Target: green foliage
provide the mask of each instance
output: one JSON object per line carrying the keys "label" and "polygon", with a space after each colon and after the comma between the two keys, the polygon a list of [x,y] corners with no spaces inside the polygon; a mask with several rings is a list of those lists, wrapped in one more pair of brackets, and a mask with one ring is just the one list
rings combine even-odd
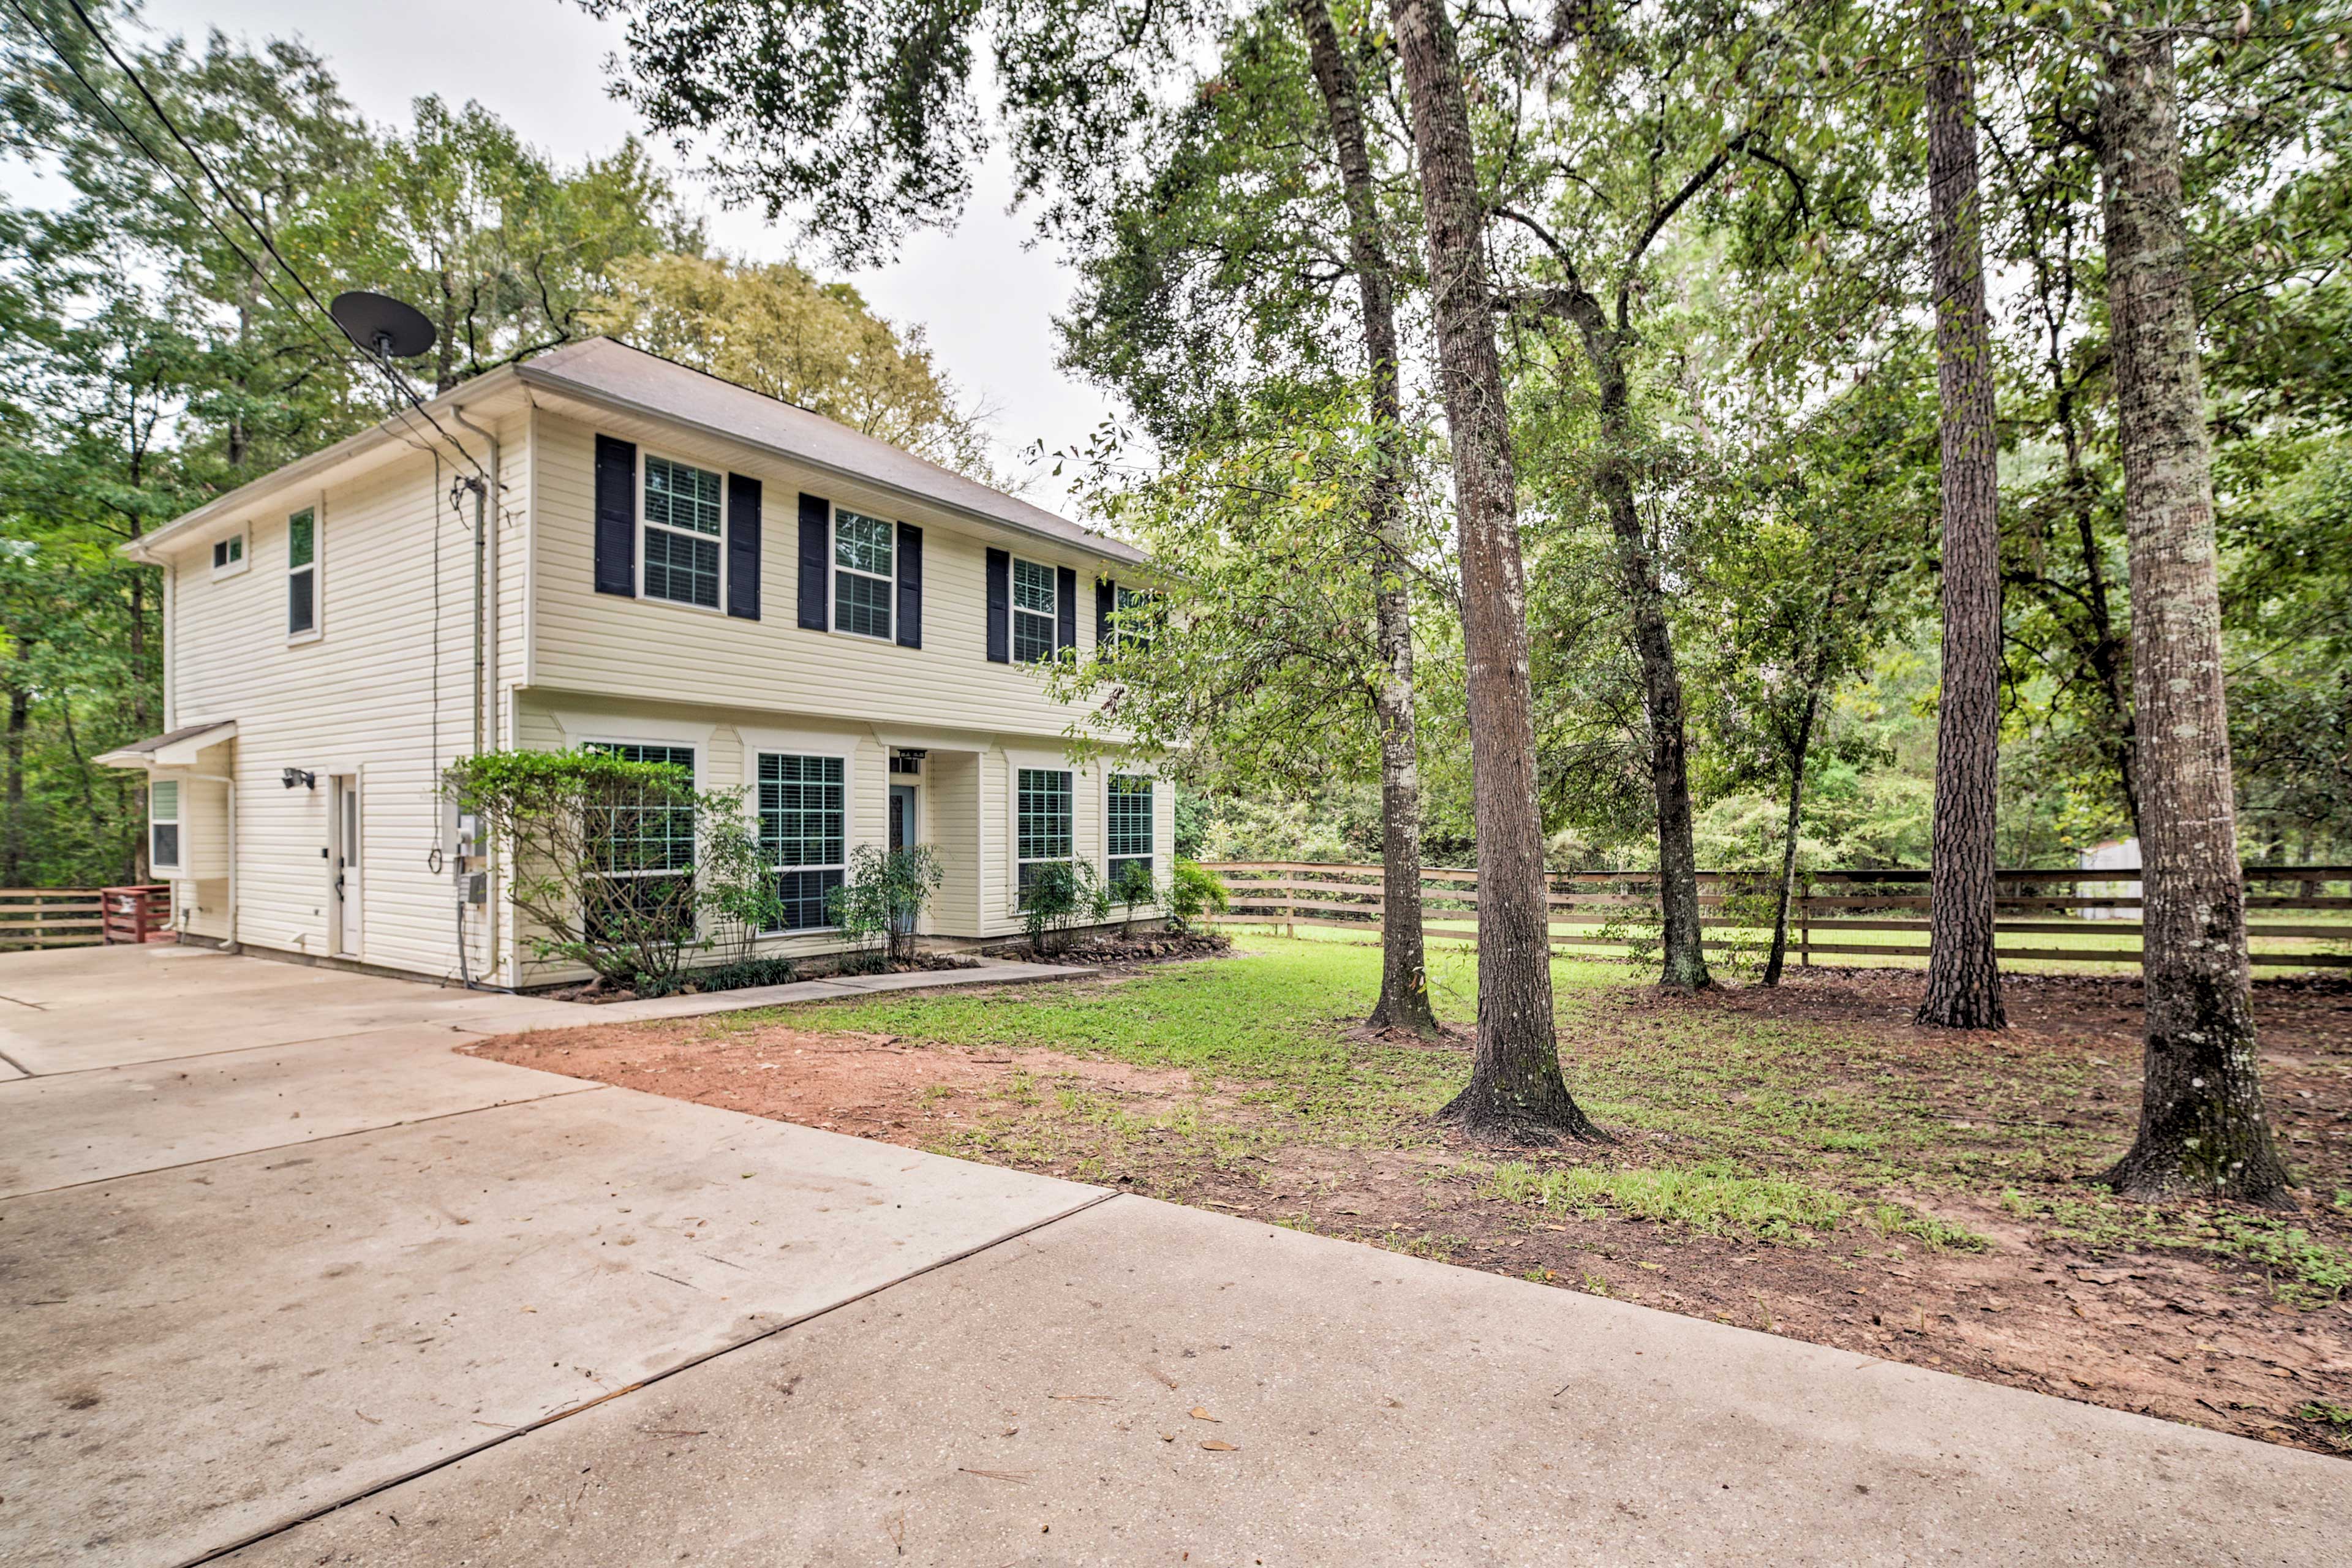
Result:
{"label": "green foliage", "polygon": [[1225,912],[1230,907],[1230,891],[1220,875],[1193,860],[1180,858],[1174,862],[1167,895],[1171,922],[1180,930],[1192,930],[1206,914]]}
{"label": "green foliage", "polygon": [[708,928],[729,921],[745,928],[736,942],[733,963],[746,962],[751,934],[777,923],[769,873],[746,825],[740,794],[698,791],[686,769],[629,760],[601,751],[490,752],[456,762],[445,773],[442,790],[460,811],[474,814],[504,857],[507,890],[526,922],[526,939],[536,962],[583,965],[607,984],[659,993],[677,987],[688,957],[718,945]]}
{"label": "green foliage", "polygon": [[1689,1167],[1655,1167],[1613,1170],[1582,1166],[1532,1167],[1521,1163],[1504,1163],[1490,1173],[1481,1193],[1515,1204],[1581,1212],[1595,1218],[1604,1210],[1713,1235],[1738,1233],[1774,1242],[1815,1245],[1843,1225],[1855,1224],[1881,1236],[1912,1237],[1936,1249],[1982,1250],[1990,1243],[1963,1229],[1895,1205],[1864,1203],[1840,1193],[1800,1181],[1755,1175],[1728,1161],[1717,1160]]}
{"label": "green foliage", "polygon": [[1132,861],[1123,866],[1110,881],[1106,890],[1108,902],[1124,910],[1123,930],[1130,930],[1137,908],[1159,901],[1160,890],[1146,861]]}
{"label": "green foliage", "polygon": [[912,957],[917,924],[944,879],[944,869],[931,847],[918,845],[887,851],[867,843],[853,847],[845,885],[831,895],[829,916],[840,931],[877,961],[903,962]]}
{"label": "green foliage", "polygon": [[1041,958],[1066,946],[1073,928],[1081,924],[1098,924],[1107,921],[1112,899],[1100,873],[1089,860],[1036,862],[1030,869],[1031,880],[1020,896],[1019,912],[1033,952]]}

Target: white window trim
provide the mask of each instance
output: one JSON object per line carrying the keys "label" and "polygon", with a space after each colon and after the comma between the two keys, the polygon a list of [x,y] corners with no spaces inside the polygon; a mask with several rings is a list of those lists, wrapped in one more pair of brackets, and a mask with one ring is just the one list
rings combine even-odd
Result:
{"label": "white window trim", "polygon": [[[186,781],[177,777],[158,777],[150,773],[147,836],[151,871],[169,871],[176,877],[183,875],[186,862]],[[166,824],[175,829],[175,858],[168,865],[154,858],[154,827]],[[173,788],[173,814],[168,819],[157,816],[154,805],[154,791],[158,785],[167,784]]]}
{"label": "white window trim", "polygon": [[[887,577],[841,564],[839,550],[839,521],[842,506],[829,501],[828,542],[827,612],[829,629],[837,634],[895,646],[898,630],[898,573],[899,568],[898,522],[871,513],[850,509],[858,516],[884,524],[890,531],[891,574]],[[882,635],[857,632],[840,625],[838,579],[845,574],[883,583],[887,590],[885,601],[890,629]]]}
{"label": "white window trim", "polygon": [[[754,837],[759,837],[761,826],[759,793],[761,759],[771,755],[836,759],[842,763],[843,813],[843,859],[838,867],[766,867],[772,876],[787,870],[841,869],[845,887],[850,851],[858,841],[856,837],[855,758],[851,750],[838,742],[811,745],[795,743],[786,736],[771,744],[764,741],[753,747],[748,731],[745,735],[748,759],[746,803]],[[834,923],[815,926],[778,928],[754,933],[761,939],[789,939],[838,933],[840,928]]]}
{"label": "white window trim", "polygon": [[[726,615],[730,591],[728,539],[731,501],[727,468],[664,450],[657,450],[640,445],[635,468],[634,500],[635,536],[636,599],[644,603],[703,614]],[[713,537],[652,522],[645,513],[646,463],[652,458],[700,471],[717,473],[719,479],[719,533],[714,538],[719,549],[719,582],[716,605],[704,605],[665,596],[652,596],[646,588],[648,556],[646,539],[653,527],[697,540]]]}
{"label": "white window trim", "polygon": [[[1013,663],[1050,663],[1059,653],[1060,602],[1060,572],[1053,563],[1015,556],[1008,570],[1007,596],[1010,619],[1008,625],[1008,651]],[[1018,580],[1021,567],[1024,563],[1045,573],[1054,595],[1053,608],[1045,612],[1024,609],[1019,604]],[[1023,659],[1020,655],[1020,620],[1023,616],[1041,616],[1048,621],[1046,638],[1049,652],[1042,659]]]}
{"label": "white window trim", "polygon": [[[284,574],[289,585],[298,574],[307,571],[311,576],[311,625],[307,630],[287,633],[288,645],[305,645],[320,640],[324,634],[324,574],[326,507],[321,494],[285,511],[289,563]],[[311,559],[306,567],[297,568],[291,564],[291,528],[293,520],[307,510],[312,518],[312,540]],[[252,552],[249,542],[247,553],[249,561]]]}
{"label": "white window trim", "polygon": [[[1109,879],[1113,863],[1121,860],[1143,860],[1156,881],[1160,855],[1158,846],[1159,777],[1149,773],[1113,773],[1107,769],[1103,773],[1104,809],[1102,831],[1104,877]],[[1113,820],[1110,802],[1118,795],[1115,781],[1121,778],[1140,781],[1149,789],[1149,804],[1146,815],[1146,829],[1151,846],[1143,856],[1116,854],[1112,842]]]}
{"label": "white window trim", "polygon": [[[1025,865],[1062,862],[1075,865],[1081,857],[1078,784],[1086,772],[1065,761],[1047,763],[1014,756],[1009,758],[1011,768],[1008,794],[1010,808],[1009,847],[1013,869],[1010,905],[1016,913],[1021,904],[1020,870]],[[1060,773],[1070,780],[1069,798],[1071,810],[1069,855],[1025,858],[1021,853],[1021,800],[1020,773],[1024,771]]]}
{"label": "white window trim", "polygon": [[[210,573],[212,579],[219,580],[245,574],[250,568],[252,551],[250,525],[241,524],[236,530],[212,542],[214,549],[233,542],[238,546],[237,558],[224,564],[212,565]],[[317,531],[314,525],[314,558]]]}
{"label": "white window trim", "polygon": [[[584,749],[593,746],[632,746],[670,749],[690,749],[694,756],[693,786],[698,793],[705,789],[705,770],[709,749],[708,743],[677,739],[650,737],[638,734],[599,733],[579,736],[572,742],[576,749]],[[589,872],[592,877],[615,879],[635,879],[666,874],[656,869],[632,872]],[[695,858],[698,865],[700,822],[698,817],[696,826]],[[701,935],[698,919],[696,934]]]}

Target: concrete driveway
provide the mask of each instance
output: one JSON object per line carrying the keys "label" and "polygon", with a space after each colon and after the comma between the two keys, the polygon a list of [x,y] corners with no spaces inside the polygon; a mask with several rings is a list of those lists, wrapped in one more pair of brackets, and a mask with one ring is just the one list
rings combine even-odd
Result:
{"label": "concrete driveway", "polygon": [[2352,1530],[2352,1473],[2341,1462],[1144,1200],[453,1055],[457,1041],[577,1012],[185,950],[80,951],[0,959],[0,1049],[27,1075],[0,1084],[1,1562],[129,1564],[1024,1563],[2338,1562]]}

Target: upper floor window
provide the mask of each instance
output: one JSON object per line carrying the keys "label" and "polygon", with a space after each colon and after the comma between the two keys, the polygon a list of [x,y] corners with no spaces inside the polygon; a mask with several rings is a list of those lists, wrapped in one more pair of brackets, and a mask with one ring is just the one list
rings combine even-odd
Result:
{"label": "upper floor window", "polygon": [[892,603],[895,590],[894,523],[836,507],[835,510],[835,630],[887,640],[893,638]]}
{"label": "upper floor window", "polygon": [[212,569],[215,576],[227,576],[246,570],[247,537],[241,530],[236,533],[215,542],[212,547]]}
{"label": "upper floor window", "polygon": [[150,865],[154,871],[177,869],[180,865],[180,784],[177,780],[160,779],[151,782],[150,819]]}
{"label": "upper floor window", "polygon": [[292,514],[289,521],[288,630],[290,637],[313,634],[318,628],[319,576],[319,531],[315,508],[307,508]]}
{"label": "upper floor window", "polygon": [[1055,657],[1058,612],[1055,568],[1016,558],[1013,561],[1013,657],[1018,662],[1050,660]]}
{"label": "upper floor window", "polygon": [[1114,609],[1117,618],[1115,636],[1122,647],[1137,650],[1147,650],[1150,644],[1150,626],[1153,608],[1153,597],[1150,593],[1123,584],[1115,585]]}
{"label": "upper floor window", "polygon": [[644,460],[644,594],[648,597],[711,608],[721,605],[722,479],[719,474],[648,454]]}

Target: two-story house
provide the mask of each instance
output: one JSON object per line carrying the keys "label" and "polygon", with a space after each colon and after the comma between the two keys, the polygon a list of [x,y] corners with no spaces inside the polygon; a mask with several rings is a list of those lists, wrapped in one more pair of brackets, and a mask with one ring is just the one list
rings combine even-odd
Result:
{"label": "two-story house", "polygon": [[[819,416],[601,338],[495,372],[196,509],[128,547],[163,573],[166,733],[106,756],[150,777],[152,862],[187,937],[434,976],[525,984],[564,976],[533,963],[490,847],[471,842],[437,786],[445,766],[477,749],[607,746],[689,766],[701,788],[741,792],[792,912],[761,951],[814,954],[836,946],[824,899],[857,844],[932,846],[946,874],[923,931],[944,939],[1013,933],[1024,863],[1083,857],[1108,875],[1135,858],[1166,879],[1173,822],[1170,791],[1116,763],[1073,763],[1065,743],[1073,713],[1046,692],[1039,665],[1097,640],[1144,564],[1132,548]],[[457,479],[487,472],[487,527]]]}

